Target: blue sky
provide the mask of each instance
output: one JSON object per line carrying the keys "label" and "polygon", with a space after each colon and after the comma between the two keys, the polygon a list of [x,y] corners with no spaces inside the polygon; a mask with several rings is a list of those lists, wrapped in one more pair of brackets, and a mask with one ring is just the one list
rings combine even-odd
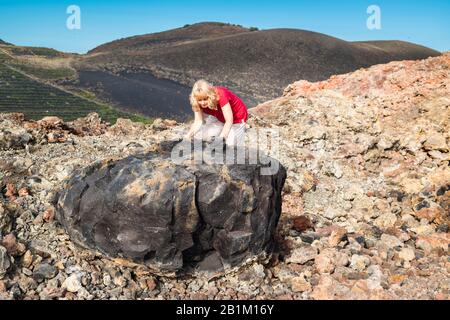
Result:
{"label": "blue sky", "polygon": [[[0,39],[19,45],[51,47],[62,51],[83,53],[103,43],[124,37],[162,31],[202,21],[214,21],[238,24],[248,27],[254,26],[261,29],[284,28],[294,28],[315,31],[350,41],[371,40],[402,40],[417,43],[441,51],[450,50],[450,0],[431,0],[427,1],[405,0],[356,0],[352,1],[316,0],[276,1],[272,0],[244,1],[229,0],[225,1],[174,1],[130,0],[126,1],[112,0],[0,0]],[[81,10],[81,30],[70,30],[65,26],[69,15],[65,11],[69,5],[78,5]],[[381,10],[381,30],[369,30],[366,25],[369,15],[366,11],[370,5],[378,5]]]}

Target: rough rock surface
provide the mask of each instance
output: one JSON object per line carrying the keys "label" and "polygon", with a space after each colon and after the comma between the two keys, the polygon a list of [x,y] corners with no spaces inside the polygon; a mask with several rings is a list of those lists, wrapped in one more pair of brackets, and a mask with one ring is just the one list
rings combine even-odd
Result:
{"label": "rough rock surface", "polygon": [[[138,125],[122,121],[114,131],[108,126],[104,134],[80,136],[69,132],[67,142],[31,144],[28,149],[9,149],[0,151],[0,241],[15,249],[10,251],[2,244],[0,263],[5,274],[0,276],[0,299],[352,299],[430,299],[449,300],[450,294],[448,248],[450,242],[449,223],[450,201],[449,138],[450,54],[446,53],[441,57],[412,62],[397,62],[381,65],[340,76],[342,84],[333,89],[326,88],[284,96],[265,105],[266,114],[252,117],[249,123],[256,128],[279,128],[281,137],[279,159],[287,168],[287,180],[284,188],[282,212],[276,233],[277,252],[268,264],[256,263],[219,278],[167,278],[153,274],[148,267],[121,259],[112,259],[74,245],[62,226],[52,218],[53,190],[60,190],[64,180],[75,172],[99,160],[157,151],[162,141],[180,138],[187,128],[184,124],[159,123],[157,127]],[[10,115],[1,115],[0,119],[13,122]],[[15,235],[17,245],[13,245],[11,233]],[[13,128],[20,129],[24,125],[14,124]]]}
{"label": "rough rock surface", "polygon": [[58,218],[75,242],[100,251],[112,257],[123,257],[147,265],[160,272],[173,272],[194,270],[200,272],[219,273],[261,256],[266,256],[273,246],[273,237],[281,211],[281,191],[287,174],[281,165],[275,175],[261,175],[262,164],[208,164],[190,159],[178,165],[171,160],[169,152],[176,143],[163,143],[165,150],[127,157],[121,160],[102,161],[77,172],[69,182],[63,185],[56,204]]}

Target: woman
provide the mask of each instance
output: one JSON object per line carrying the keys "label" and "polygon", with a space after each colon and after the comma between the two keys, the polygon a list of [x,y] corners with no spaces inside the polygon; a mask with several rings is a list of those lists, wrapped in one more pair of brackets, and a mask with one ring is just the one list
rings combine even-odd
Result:
{"label": "woman", "polygon": [[240,98],[228,89],[224,87],[215,87],[204,80],[199,80],[194,84],[190,98],[190,102],[195,115],[195,120],[190,130],[185,137],[189,139],[193,137],[204,139],[208,139],[212,137],[219,137],[220,140],[224,140],[227,145],[235,145],[244,143],[246,123],[248,116],[247,108]]}

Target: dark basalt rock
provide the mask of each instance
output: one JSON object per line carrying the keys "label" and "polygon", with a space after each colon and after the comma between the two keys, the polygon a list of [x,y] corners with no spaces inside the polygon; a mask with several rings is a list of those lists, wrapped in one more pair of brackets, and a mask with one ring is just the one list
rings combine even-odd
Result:
{"label": "dark basalt rock", "polygon": [[[72,240],[81,246],[97,250],[108,256],[127,258],[166,274],[193,274],[205,272],[216,274],[241,265],[252,259],[267,258],[272,249],[273,237],[281,211],[281,192],[287,173],[281,165],[276,173],[269,175],[261,175],[262,164],[212,164],[194,161],[189,157],[180,163],[174,163],[170,157],[171,143],[162,143],[159,152],[131,156],[120,160],[108,160],[96,163],[74,174],[57,195],[55,202],[58,219],[66,229]],[[267,158],[273,163],[278,163],[275,159]]]}

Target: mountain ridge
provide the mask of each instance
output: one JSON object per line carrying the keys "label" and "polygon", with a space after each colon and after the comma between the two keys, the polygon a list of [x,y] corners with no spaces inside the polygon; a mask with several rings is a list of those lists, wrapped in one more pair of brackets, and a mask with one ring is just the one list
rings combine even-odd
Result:
{"label": "mountain ridge", "polygon": [[[424,59],[441,53],[423,46],[403,41],[361,41],[351,42],[312,31],[288,28],[261,30],[223,23],[203,22],[165,31],[120,39],[100,45],[83,55],[65,54],[52,49],[11,46],[2,47],[19,60],[24,69],[34,71],[38,65],[37,74],[52,75],[48,80],[74,91],[85,92],[120,109],[152,117],[168,117],[183,121],[193,116],[188,99],[190,89],[196,80],[203,78],[216,85],[226,86],[239,95],[249,108],[279,96],[287,85],[300,79],[314,82],[328,79],[333,75],[343,74],[374,65],[395,61]],[[52,66],[56,66],[61,71],[55,72]],[[51,72],[46,71],[47,65],[51,66]]]}

